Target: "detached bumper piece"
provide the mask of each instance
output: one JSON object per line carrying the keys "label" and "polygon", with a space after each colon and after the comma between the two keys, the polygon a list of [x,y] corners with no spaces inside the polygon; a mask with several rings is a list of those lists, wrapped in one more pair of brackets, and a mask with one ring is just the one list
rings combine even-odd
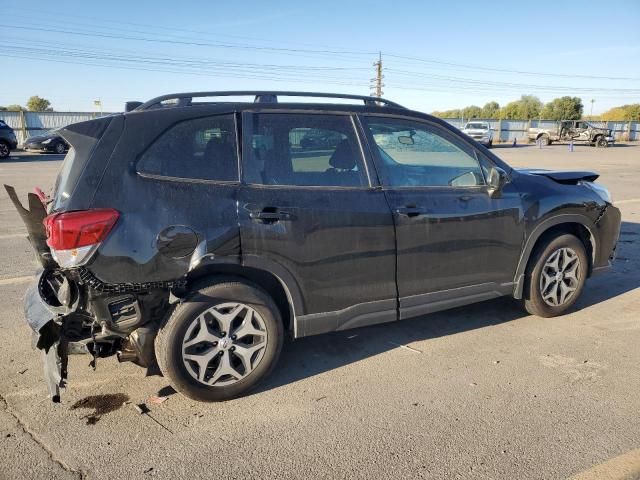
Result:
{"label": "detached bumper piece", "polygon": [[62,322],[65,315],[65,308],[58,308],[47,304],[43,299],[40,293],[45,277],[44,272],[28,289],[25,295],[24,303],[25,317],[29,325],[34,330],[34,345],[43,352],[44,375],[51,400],[56,403],[60,401],[60,389],[65,388],[67,375],[67,347],[66,342],[61,342],[62,336]]}

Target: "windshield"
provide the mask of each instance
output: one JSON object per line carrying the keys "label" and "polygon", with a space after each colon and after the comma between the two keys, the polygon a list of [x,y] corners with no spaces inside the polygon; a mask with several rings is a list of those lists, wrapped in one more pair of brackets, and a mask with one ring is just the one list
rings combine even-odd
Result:
{"label": "windshield", "polygon": [[465,128],[468,129],[477,129],[486,130],[488,129],[488,125],[483,123],[468,123]]}

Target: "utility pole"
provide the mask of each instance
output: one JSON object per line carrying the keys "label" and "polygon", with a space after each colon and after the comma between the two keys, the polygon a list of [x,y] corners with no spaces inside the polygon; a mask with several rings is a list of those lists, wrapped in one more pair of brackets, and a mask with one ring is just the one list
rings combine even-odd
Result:
{"label": "utility pole", "polygon": [[384,94],[382,89],[384,85],[383,82],[384,77],[382,73],[383,69],[382,59],[380,51],[378,61],[373,64],[375,68],[376,72],[376,77],[371,80],[372,84],[371,87],[373,95],[379,98]]}
{"label": "utility pole", "polygon": [[590,116],[590,120],[593,120],[593,106],[595,102],[595,99],[591,99],[591,103]]}

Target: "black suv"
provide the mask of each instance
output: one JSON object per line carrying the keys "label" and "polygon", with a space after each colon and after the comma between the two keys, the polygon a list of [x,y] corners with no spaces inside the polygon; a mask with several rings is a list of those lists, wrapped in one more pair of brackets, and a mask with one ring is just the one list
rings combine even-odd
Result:
{"label": "black suv", "polygon": [[0,120],[0,159],[7,158],[10,154],[11,150],[15,150],[17,147],[17,139],[14,130],[8,125],[4,121]]}
{"label": "black suv", "polygon": [[[44,270],[27,292],[25,309],[28,323],[37,333],[37,346],[45,351],[46,377],[54,401],[65,381],[67,354],[85,353],[98,357],[113,355],[149,368],[157,364],[176,390],[201,401],[225,400],[245,393],[274,368],[286,335],[295,338],[409,318],[440,310],[506,295],[521,300],[528,312],[545,318],[562,314],[575,303],[588,277],[607,268],[613,259],[620,226],[620,213],[592,172],[517,171],[507,165],[494,154],[443,121],[379,98],[303,92],[209,92],[168,95],[151,100],[126,113],[71,125],[59,132],[71,146],[50,197],[30,193],[28,210],[22,207],[13,188],[6,188],[26,224]],[[283,96],[345,98],[365,104],[277,103]],[[341,141],[306,147],[301,142],[310,131]],[[204,102],[202,98],[252,94],[255,102]]]}

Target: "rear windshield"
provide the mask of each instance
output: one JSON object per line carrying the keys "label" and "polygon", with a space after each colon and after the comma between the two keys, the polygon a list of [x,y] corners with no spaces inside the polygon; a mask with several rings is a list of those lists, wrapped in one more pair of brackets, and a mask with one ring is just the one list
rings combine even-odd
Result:
{"label": "rear windshield", "polygon": [[66,204],[71,197],[81,175],[87,165],[88,161],[111,119],[106,117],[100,119],[74,124],[56,131],[56,134],[62,135],[70,145],[56,180],[53,191],[51,209],[53,211],[64,209]]}

